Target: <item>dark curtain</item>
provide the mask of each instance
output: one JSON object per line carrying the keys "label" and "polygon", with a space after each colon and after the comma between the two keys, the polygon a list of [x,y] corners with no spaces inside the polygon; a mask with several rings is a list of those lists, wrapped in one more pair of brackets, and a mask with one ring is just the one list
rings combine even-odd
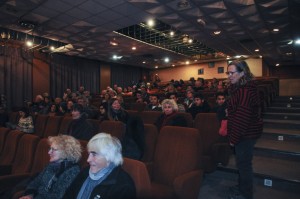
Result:
{"label": "dark curtain", "polygon": [[0,93],[5,95],[7,99],[7,106],[9,110],[15,107],[20,107],[24,105],[24,100],[30,100],[32,95],[32,79],[33,57],[33,52],[29,51],[19,47],[8,46],[4,45],[5,46],[0,46]]}
{"label": "dark curtain", "polygon": [[50,62],[50,84],[51,90],[50,92],[52,96],[57,97],[62,97],[65,89],[69,88],[73,91],[77,91],[80,85],[84,86],[86,90],[88,90],[92,93],[100,93],[100,62],[98,61],[90,60],[77,57],[66,56],[62,55],[52,55]]}
{"label": "dark curtain", "polygon": [[126,65],[122,65],[114,64],[111,68],[111,85],[117,84],[119,86],[124,87],[131,86],[134,84],[138,83],[142,78],[143,74],[146,69],[145,69],[138,67],[130,66]]}

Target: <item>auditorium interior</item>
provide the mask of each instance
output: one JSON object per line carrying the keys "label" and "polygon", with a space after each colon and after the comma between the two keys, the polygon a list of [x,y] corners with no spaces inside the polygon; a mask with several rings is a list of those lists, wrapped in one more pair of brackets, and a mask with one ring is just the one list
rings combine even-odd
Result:
{"label": "auditorium interior", "polygon": [[[262,135],[255,145],[253,161],[254,179],[254,198],[293,199],[299,198],[300,192],[300,23],[300,0],[294,0],[2,0],[0,4],[0,72],[1,115],[6,110],[8,122],[17,122],[19,109],[30,102],[34,101],[36,96],[46,93],[53,97],[62,97],[67,87],[75,92],[82,86],[91,93],[90,103],[98,108],[103,97],[101,91],[116,85],[123,88],[146,87],[148,94],[156,94],[162,99],[166,98],[165,91],[171,83],[183,81],[186,86],[195,80],[227,82],[227,65],[234,60],[245,60],[254,76],[258,87],[264,125]],[[159,131],[154,125],[159,114],[146,111],[145,105],[136,104],[133,94],[123,94],[125,109],[131,115],[140,117],[144,121],[146,151],[141,161],[125,160],[123,167],[133,178],[136,186],[138,199],[227,199],[228,188],[236,183],[238,176],[233,151],[229,151],[227,159],[223,161],[223,155],[228,152],[217,142],[219,125],[214,113],[201,113],[194,119],[187,113],[182,114],[188,121],[188,127],[169,127]],[[21,181],[41,171],[48,162],[47,147],[47,137],[65,132],[72,119],[68,116],[34,115],[35,131],[30,137],[25,133],[12,130],[0,125],[0,195]],[[124,132],[124,126],[118,123],[88,119],[100,131],[107,132],[121,139]],[[216,91],[204,90],[202,93],[210,105],[214,105]],[[184,99],[186,87],[182,86],[178,92],[179,100]],[[166,171],[159,174],[152,170],[153,165],[157,170]],[[181,140],[181,132],[190,135]],[[172,148],[173,155],[169,154],[167,149]],[[81,140],[82,146],[86,146],[87,142]],[[84,159],[80,164],[87,166]],[[161,154],[167,154],[165,161]],[[186,156],[184,149],[191,153]],[[5,108],[1,109],[5,100]]]}

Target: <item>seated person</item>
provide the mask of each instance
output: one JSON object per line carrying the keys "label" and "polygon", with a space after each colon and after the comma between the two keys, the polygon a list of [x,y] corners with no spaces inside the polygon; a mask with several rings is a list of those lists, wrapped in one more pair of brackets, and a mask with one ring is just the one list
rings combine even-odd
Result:
{"label": "seated person", "polygon": [[205,113],[210,112],[210,107],[206,100],[204,98],[202,94],[196,93],[194,96],[194,101],[192,105],[193,106],[190,106],[187,110],[188,113],[192,113],[191,114],[194,120],[196,116],[199,113]]}
{"label": "seated person", "polygon": [[111,98],[110,104],[108,108],[108,119],[114,121],[120,121],[126,124],[128,120],[129,116],[129,115],[125,109],[123,108],[122,107],[118,99],[117,98],[113,98],[112,100]]}
{"label": "seated person", "polygon": [[164,99],[162,103],[162,107],[163,113],[160,115],[155,123],[159,131],[163,126],[180,126],[187,127],[187,123],[186,119],[182,116],[178,114],[178,107],[175,101],[171,99]]}
{"label": "seated person", "polygon": [[121,165],[123,162],[122,152],[121,154],[122,149],[120,141],[116,138],[108,134],[104,133],[97,134],[89,141],[87,146],[89,155],[87,161],[90,166],[82,170],[67,190],[63,198],[66,199],[92,199],[96,198],[115,199],[136,199],[136,192],[135,185],[133,181],[129,175],[122,169]]}
{"label": "seated person", "polygon": [[23,107],[19,112],[19,119],[18,124],[6,123],[7,128],[14,129],[16,129],[25,133],[33,133],[34,131],[33,119],[32,118],[29,114],[29,110],[25,107]]}
{"label": "seated person", "polygon": [[79,174],[80,170],[78,163],[81,157],[81,146],[78,140],[77,140],[71,136],[63,135],[58,135],[60,136],[49,137],[48,140],[50,146],[48,154],[50,158],[50,162],[42,172],[29,183],[23,196],[18,199],[31,199],[35,198],[50,199],[58,199],[62,198],[66,190],[77,175]]}
{"label": "seated person", "polygon": [[213,107],[212,112],[216,112],[217,114],[218,120],[220,121],[227,118],[226,113],[227,106],[226,99],[226,94],[223,92],[217,92],[216,95],[216,106]]}
{"label": "seated person", "polygon": [[108,120],[107,111],[106,110],[106,106],[102,104],[99,106],[99,111],[97,117],[98,120],[102,122],[102,121],[107,120]]}
{"label": "seated person", "polygon": [[68,128],[67,132],[64,134],[70,135],[76,138],[77,139],[85,140],[89,140],[93,135],[95,130],[94,130],[92,125],[87,121],[87,117],[85,112],[83,106],[79,104],[74,104],[72,110],[72,117],[73,119],[71,123]]}
{"label": "seated person", "polygon": [[162,111],[162,108],[160,103],[159,102],[159,98],[157,94],[151,94],[150,97],[150,103],[146,106],[145,110],[148,111]]}

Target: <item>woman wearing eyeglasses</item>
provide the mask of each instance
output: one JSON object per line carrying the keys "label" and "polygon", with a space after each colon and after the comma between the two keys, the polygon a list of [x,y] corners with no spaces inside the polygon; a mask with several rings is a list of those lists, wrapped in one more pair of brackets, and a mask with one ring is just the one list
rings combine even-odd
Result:
{"label": "woman wearing eyeglasses", "polygon": [[260,112],[260,101],[256,84],[253,79],[254,77],[245,61],[233,61],[228,66],[227,72],[229,83],[229,91],[230,97],[228,100],[228,129],[229,143],[235,150],[236,165],[239,172],[239,185],[231,188],[229,198],[232,199],[253,199],[253,172],[252,165],[253,151],[256,140],[260,137],[263,128],[263,124]]}
{"label": "woman wearing eyeglasses", "polygon": [[71,136],[65,135],[61,135],[53,137],[49,137],[48,140],[50,146],[48,151],[50,162],[42,172],[29,183],[23,196],[18,199],[58,199],[62,198],[66,190],[69,186],[75,177],[79,174],[80,170],[78,163],[81,157],[81,147],[80,142]]}

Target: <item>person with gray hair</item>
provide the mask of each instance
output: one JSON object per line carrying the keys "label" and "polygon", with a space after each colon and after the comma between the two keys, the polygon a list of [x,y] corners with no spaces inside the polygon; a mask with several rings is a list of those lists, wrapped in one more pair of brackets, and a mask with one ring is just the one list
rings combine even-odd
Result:
{"label": "person with gray hair", "polygon": [[75,178],[80,172],[80,168],[78,162],[81,157],[81,147],[80,142],[71,136],[65,135],[58,135],[60,136],[49,137],[48,140],[49,146],[50,144],[48,153],[50,158],[50,162],[40,174],[31,181],[28,185],[24,194],[18,199],[51,199],[55,198],[58,199],[62,198],[66,190],[70,185]]}
{"label": "person with gray hair", "polygon": [[155,123],[159,131],[163,126],[178,126],[187,127],[187,122],[185,118],[181,115],[178,112],[178,106],[176,102],[172,99],[166,99],[162,101],[162,109],[163,113],[159,116]]}
{"label": "person with gray hair", "polygon": [[106,133],[99,133],[92,137],[87,146],[88,152],[88,157],[87,161],[90,166],[81,171],[71,185],[67,190],[63,198],[66,199],[74,198],[79,199],[92,199],[96,198],[115,199],[136,199],[136,192],[135,185],[133,181],[129,175],[123,170],[121,166],[123,162],[122,151],[122,147],[120,141],[116,138]]}

